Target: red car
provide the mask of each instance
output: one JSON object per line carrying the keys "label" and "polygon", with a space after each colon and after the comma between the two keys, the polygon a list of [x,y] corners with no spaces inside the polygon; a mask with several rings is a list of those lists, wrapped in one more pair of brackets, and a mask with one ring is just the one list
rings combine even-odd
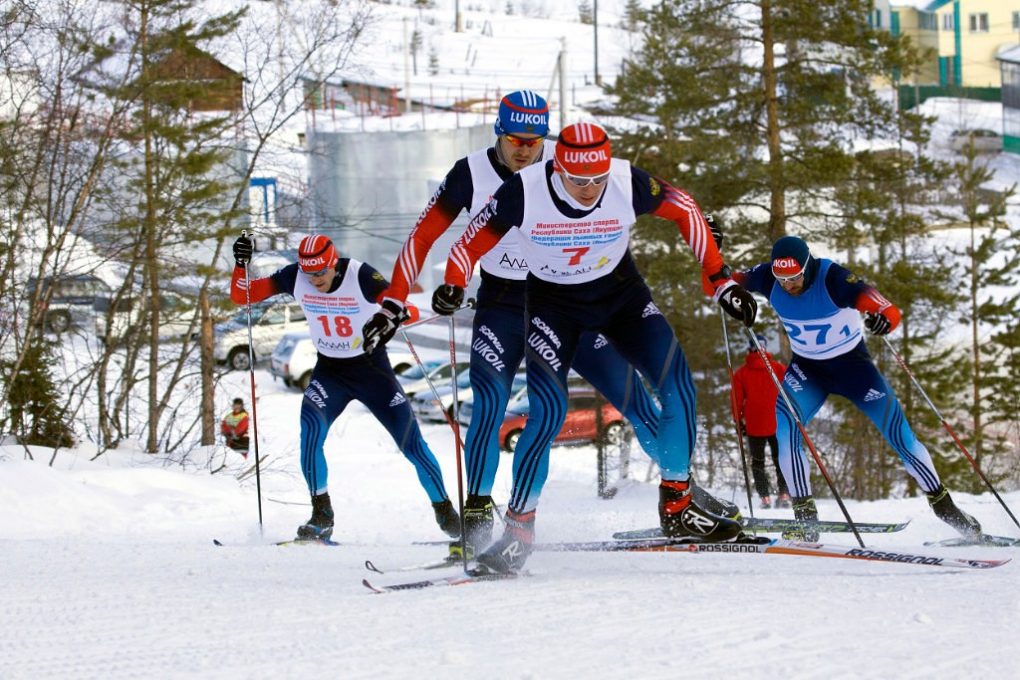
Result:
{"label": "red car", "polygon": [[[596,441],[598,433],[596,426],[597,403],[601,403],[602,432],[609,442],[615,442],[623,438],[626,425],[622,414],[611,404],[592,389],[571,391],[568,395],[567,411],[564,423],[554,442],[559,444],[578,443],[590,443]],[[505,451],[513,452],[519,437],[526,423],[529,409],[526,388],[512,398],[499,431],[499,442]]]}

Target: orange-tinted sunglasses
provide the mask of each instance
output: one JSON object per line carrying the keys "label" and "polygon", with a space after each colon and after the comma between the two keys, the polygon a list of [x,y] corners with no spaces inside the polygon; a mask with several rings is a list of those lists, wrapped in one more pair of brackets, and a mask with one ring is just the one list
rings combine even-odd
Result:
{"label": "orange-tinted sunglasses", "polygon": [[532,147],[543,142],[544,137],[527,138],[523,138],[510,134],[505,134],[504,136],[514,147]]}

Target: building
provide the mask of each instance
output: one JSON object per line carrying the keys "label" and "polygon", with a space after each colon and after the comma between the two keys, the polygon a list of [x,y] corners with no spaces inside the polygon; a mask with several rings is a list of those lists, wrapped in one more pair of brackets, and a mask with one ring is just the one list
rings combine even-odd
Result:
{"label": "building", "polygon": [[1015,153],[1020,153],[1020,45],[1008,49],[999,54],[998,59],[1000,66],[1002,88],[1001,91],[1003,111],[1003,150]]}
{"label": "building", "polygon": [[900,0],[891,6],[890,29],[894,35],[909,35],[920,47],[931,48],[935,54],[918,78],[918,85],[937,85],[943,91],[938,94],[949,94],[952,87],[957,94],[963,88],[1000,88],[1000,69],[996,57],[1003,48],[1020,43],[1020,0]]}

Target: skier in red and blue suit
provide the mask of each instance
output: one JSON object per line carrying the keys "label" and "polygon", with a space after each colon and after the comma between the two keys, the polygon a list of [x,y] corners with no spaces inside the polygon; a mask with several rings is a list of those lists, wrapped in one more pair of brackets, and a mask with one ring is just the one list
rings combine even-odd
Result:
{"label": "skier in red and blue suit", "polygon": [[[246,281],[245,267],[252,257],[253,241],[243,236],[233,244],[235,263],[231,285],[231,300],[237,304],[256,303],[278,294],[290,294],[302,305],[318,355],[308,388],[304,391],[300,416],[300,444],[301,468],[311,496],[312,517],[296,531],[298,539],[330,539],[334,526],[334,515],[328,491],[324,443],[330,426],[353,399],[362,402],[389,433],[405,457],[414,465],[419,481],[431,500],[437,524],[452,538],[460,535],[460,519],[447,495],[440,467],[425,441],[384,348],[366,349],[360,329],[376,310],[376,302],[388,283],[375,268],[351,258],[340,258],[330,238],[317,234],[303,238],[298,249],[298,262],[286,266],[267,277]],[[418,315],[416,307],[402,313],[399,321],[412,320]]]}
{"label": "skier in red and blue suit", "polygon": [[[472,548],[485,548],[491,540],[493,504],[491,493],[500,459],[498,433],[505,413],[514,376],[523,360],[525,349],[525,283],[529,266],[514,233],[509,233],[480,259],[481,279],[473,325],[470,377],[473,395],[472,417],[464,444],[468,495],[464,505],[465,536]],[[389,341],[396,330],[395,321],[434,243],[464,210],[473,215],[483,208],[502,183],[518,171],[551,157],[555,146],[547,141],[549,110],[546,100],[534,92],[523,90],[510,93],[501,99],[495,126],[496,142],[457,161],[429,202],[404,245],[394,267],[389,288],[381,294],[382,308],[364,329],[366,343]],[[602,393],[631,422],[642,448],[655,461],[659,411],[634,369],[605,338],[596,332],[585,332],[579,341],[572,367]],[[704,492],[698,494],[718,512],[734,513]]]}
{"label": "skier in red and blue suit", "polygon": [[651,213],[674,221],[701,264],[706,284],[726,310],[750,326],[755,316],[755,300],[731,279],[703,214],[691,196],[611,155],[610,140],[603,129],[587,122],[567,126],[559,135],[553,159],[528,166],[506,180],[471,221],[450,252],[444,283],[433,294],[433,310],[446,315],[458,309],[476,262],[504,239],[516,237],[530,268],[524,285],[526,300],[526,361],[530,414],[513,456],[513,486],[503,536],[478,557],[479,564],[495,572],[517,571],[529,556],[534,538],[535,509],[548,473],[550,447],[564,420],[567,400],[566,377],[586,334],[600,334],[649,381],[662,403],[655,448],[662,477],[659,506],[660,524],[668,536],[697,536],[715,540],[730,540],[740,533],[741,523],[705,510],[691,494],[688,468],[696,434],[694,384],[683,353],[670,326],[655,303],[629,252],[630,229],[638,215]]}
{"label": "skier in red and blue suit", "polygon": [[[805,240],[795,236],[785,236],[774,242],[770,261],[734,275],[734,279],[749,289],[766,297],[779,316],[787,332],[793,354],[782,384],[802,424],[808,424],[831,393],[847,398],[871,420],[898,455],[908,473],[919,483],[936,515],[965,536],[978,536],[981,530],[978,522],[956,506],[935,469],[928,450],[915,436],[892,389],[873,362],[864,342],[861,315],[865,317],[863,326],[875,335],[886,335],[897,327],[901,319],[900,310],[870,285],[845,268],[828,259],[813,257]],[[784,399],[778,399],[776,408],[780,466],[793,496],[793,507],[797,519],[817,519],[817,510],[811,491],[809,465],[794,418]],[[817,540],[817,532],[801,531],[785,533],[785,537]]]}

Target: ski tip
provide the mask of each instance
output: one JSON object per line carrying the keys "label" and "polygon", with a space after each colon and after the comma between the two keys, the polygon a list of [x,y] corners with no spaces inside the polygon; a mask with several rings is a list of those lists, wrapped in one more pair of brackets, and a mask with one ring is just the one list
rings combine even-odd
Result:
{"label": "ski tip", "polygon": [[217,539],[213,539],[213,544],[216,546],[224,547],[224,544],[220,541]]}
{"label": "ski tip", "polygon": [[388,592],[385,590],[377,587],[372,584],[367,578],[362,578],[362,585],[367,588],[372,592],[378,594],[382,594]]}
{"label": "ski tip", "polygon": [[364,563],[365,568],[376,573],[382,574],[383,572],[375,566],[372,560],[366,559]]}

